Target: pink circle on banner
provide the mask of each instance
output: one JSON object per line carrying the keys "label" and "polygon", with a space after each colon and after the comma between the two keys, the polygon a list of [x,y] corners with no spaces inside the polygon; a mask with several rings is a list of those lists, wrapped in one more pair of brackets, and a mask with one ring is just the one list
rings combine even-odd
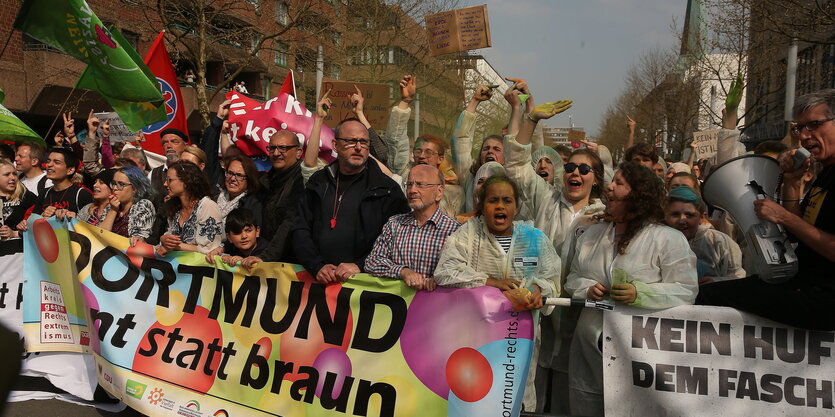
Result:
{"label": "pink circle on banner", "polygon": [[313,364],[319,374],[319,378],[316,389],[316,396],[321,398],[326,377],[328,372],[335,374],[336,376],[329,398],[337,398],[342,389],[346,377],[351,375],[352,369],[352,363],[346,353],[337,348],[329,348],[324,350],[318,355]]}
{"label": "pink circle on banner", "polygon": [[439,288],[432,292],[419,291],[415,295],[409,307],[405,326],[400,338],[401,347],[405,360],[417,378],[428,388],[444,399],[448,399],[450,388],[446,376],[446,366],[448,358],[459,349],[467,347],[477,349],[489,343],[509,337],[532,340],[533,334],[530,312],[513,312],[511,304],[498,289],[487,286],[465,290],[457,289]]}

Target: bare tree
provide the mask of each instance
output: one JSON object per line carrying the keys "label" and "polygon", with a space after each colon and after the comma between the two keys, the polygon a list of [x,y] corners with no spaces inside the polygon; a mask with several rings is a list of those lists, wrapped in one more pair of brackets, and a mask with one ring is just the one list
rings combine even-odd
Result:
{"label": "bare tree", "polygon": [[[291,0],[261,4],[256,1],[222,0],[122,0],[127,3],[141,7],[152,31],[166,30],[166,41],[174,47],[173,55],[178,56],[194,69],[197,106],[204,126],[209,124],[211,111],[210,104],[233,80],[250,67],[264,67],[263,59],[274,51],[282,51],[283,45],[323,33],[333,23],[317,7],[319,2],[311,0]],[[210,74],[210,65],[214,62],[223,63],[223,70]]]}

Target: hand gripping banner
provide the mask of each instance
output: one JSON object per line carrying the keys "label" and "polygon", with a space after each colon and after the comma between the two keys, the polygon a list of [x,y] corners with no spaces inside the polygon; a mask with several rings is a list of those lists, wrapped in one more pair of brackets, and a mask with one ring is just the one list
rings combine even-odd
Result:
{"label": "hand gripping banner", "polygon": [[[52,219],[26,235],[26,294],[39,294],[60,276],[75,275],[80,298],[63,297],[67,312],[83,311],[90,326],[90,349],[97,360],[99,384],[132,407],[148,415],[222,416],[263,415],[300,416],[518,416],[533,343],[532,319],[529,312],[515,313],[504,296],[495,288],[461,289],[438,289],[433,292],[416,292],[398,281],[360,274],[341,284],[321,285],[297,264],[262,263],[251,271],[218,263],[218,267],[208,264],[201,253],[178,252],[167,258],[156,258],[148,246],[129,247],[127,239],[74,220],[68,227]],[[39,336],[49,322],[42,319],[28,323]],[[30,253],[37,254],[45,268],[29,268]],[[43,348],[76,350],[72,343],[39,345]],[[69,294],[68,283],[60,285],[61,294]],[[68,264],[52,267],[58,260],[73,260]]]}

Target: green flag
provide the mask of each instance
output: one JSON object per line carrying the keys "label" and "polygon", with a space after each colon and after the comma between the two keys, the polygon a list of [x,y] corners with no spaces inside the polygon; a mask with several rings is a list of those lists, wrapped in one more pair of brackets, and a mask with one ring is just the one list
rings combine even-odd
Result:
{"label": "green flag", "polygon": [[120,44],[115,41],[110,33],[84,0],[25,0],[14,23],[14,28],[26,33],[30,36],[54,47],[86,63],[95,69],[96,90],[108,97],[131,102],[149,102],[161,104],[163,100],[157,83],[149,78]]}
{"label": "green flag", "polygon": [[[104,92],[99,91],[129,129],[134,132],[154,123],[167,120],[165,106],[150,102],[135,102],[125,101],[108,95]],[[159,91],[159,84],[155,76],[138,54],[130,45],[118,29],[111,26],[109,30],[115,41],[120,45],[124,45],[124,49],[136,65],[141,69],[145,76],[154,83]],[[75,87],[81,89],[97,90],[96,80],[100,71],[92,65],[88,65]]]}
{"label": "green flag", "polygon": [[18,142],[27,141],[35,141],[45,146],[43,139],[4,106],[0,103],[0,141],[14,141]]}

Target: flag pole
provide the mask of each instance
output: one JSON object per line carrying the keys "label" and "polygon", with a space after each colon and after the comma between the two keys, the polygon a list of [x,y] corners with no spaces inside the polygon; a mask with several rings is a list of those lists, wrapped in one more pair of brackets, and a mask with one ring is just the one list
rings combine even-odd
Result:
{"label": "flag pole", "polygon": [[63,111],[70,98],[76,89],[77,88],[73,87],[62,105],[59,111],[46,133],[45,138],[47,138],[59,116],[63,115]]}

